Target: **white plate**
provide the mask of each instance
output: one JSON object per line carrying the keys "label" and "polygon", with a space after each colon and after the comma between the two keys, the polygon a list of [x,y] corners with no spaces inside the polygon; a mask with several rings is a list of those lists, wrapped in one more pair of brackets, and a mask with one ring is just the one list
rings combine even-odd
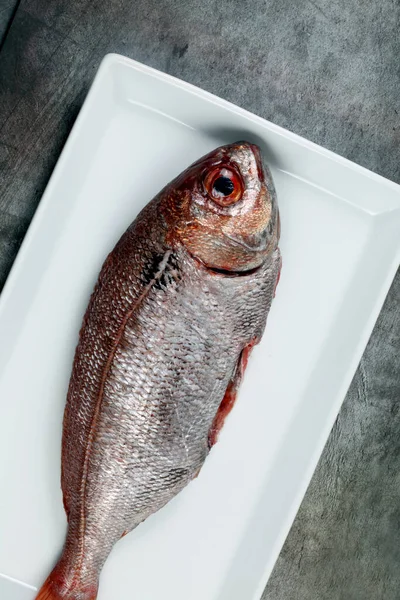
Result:
{"label": "white plate", "polygon": [[83,312],[103,259],[129,223],[159,189],[195,159],[220,144],[246,138],[260,144],[272,168],[281,208],[283,271],[264,339],[252,357],[239,400],[201,473],[176,499],[116,545],[102,573],[99,600],[258,600],[298,508],[399,263],[400,187],[249,113],[192,86],[120,56],[110,55],[105,58],[48,186],[0,300],[0,487],[0,573],[33,587],[28,588],[0,578],[0,598],[30,600],[50,570],[62,546],[66,525],[59,484],[61,423],[72,357]]}

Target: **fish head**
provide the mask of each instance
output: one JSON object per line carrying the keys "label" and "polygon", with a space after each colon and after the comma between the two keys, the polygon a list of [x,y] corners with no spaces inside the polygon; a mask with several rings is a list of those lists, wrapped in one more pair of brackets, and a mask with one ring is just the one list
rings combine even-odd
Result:
{"label": "fish head", "polygon": [[244,272],[260,267],[278,244],[280,232],[279,215],[274,187],[271,175],[268,169],[263,163],[260,150],[256,145],[246,142],[238,142],[233,144],[222,146],[195,162],[166,188],[163,205],[171,243],[182,243],[191,256],[200,261],[208,268],[231,272]]}

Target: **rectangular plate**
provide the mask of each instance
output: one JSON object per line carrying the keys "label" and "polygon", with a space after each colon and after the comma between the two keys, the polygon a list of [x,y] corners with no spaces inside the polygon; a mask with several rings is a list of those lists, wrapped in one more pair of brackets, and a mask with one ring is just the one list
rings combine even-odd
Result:
{"label": "rectangular plate", "polygon": [[221,144],[243,139],[259,143],[273,171],[281,211],[283,272],[264,338],[252,357],[240,397],[199,477],[169,504],[117,544],[102,572],[99,600],[158,600],[258,600],[293,520],[368,339],[399,262],[400,187],[270,123],[190,85],[125,58],[111,54],[104,59],[38,209],[3,292],[0,307],[0,525],[1,537],[0,560],[0,597],[30,600],[52,567],[62,547],[66,526],[60,488],[60,439],[65,398],[78,331],[88,299],[105,256],[141,208],[170,180],[197,158]]}

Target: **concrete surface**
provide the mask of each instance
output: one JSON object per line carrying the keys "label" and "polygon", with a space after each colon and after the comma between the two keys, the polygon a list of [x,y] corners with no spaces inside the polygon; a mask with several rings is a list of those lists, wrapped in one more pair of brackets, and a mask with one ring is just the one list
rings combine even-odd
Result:
{"label": "concrete surface", "polygon": [[9,26],[11,25],[14,15],[18,7],[19,2],[15,0],[0,0],[0,53],[1,51],[2,43],[5,39],[7,35]]}
{"label": "concrete surface", "polygon": [[[119,52],[198,85],[345,156],[366,167],[400,183],[400,34],[400,0],[202,0],[20,0],[0,0],[0,36],[4,36],[0,52],[0,286],[3,284],[59,154],[102,57],[109,51]],[[398,600],[400,596],[400,313],[400,278],[398,274],[298,515],[262,599],[268,600]]]}

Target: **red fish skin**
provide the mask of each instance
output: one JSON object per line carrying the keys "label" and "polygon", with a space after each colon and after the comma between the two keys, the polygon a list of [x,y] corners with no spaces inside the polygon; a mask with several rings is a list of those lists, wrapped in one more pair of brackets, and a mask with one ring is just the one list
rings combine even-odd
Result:
{"label": "red fish skin", "polygon": [[[38,599],[92,600],[96,597],[100,571],[113,546],[120,538],[169,501],[198,474],[209,451],[209,436],[227,390],[236,392],[242,377],[249,348],[261,339],[280,270],[279,219],[274,187],[269,170],[262,166],[259,150],[251,144],[241,142],[220,148],[191,166],[149,203],[125,233],[105,261],[84,317],[74,360],[63,423],[62,456],[62,487],[68,523],[67,535],[61,558],[38,595]],[[204,175],[223,168],[227,172],[236,171],[238,184],[237,199],[232,205],[204,188]],[[219,430],[223,423],[223,417],[214,429]]]}

